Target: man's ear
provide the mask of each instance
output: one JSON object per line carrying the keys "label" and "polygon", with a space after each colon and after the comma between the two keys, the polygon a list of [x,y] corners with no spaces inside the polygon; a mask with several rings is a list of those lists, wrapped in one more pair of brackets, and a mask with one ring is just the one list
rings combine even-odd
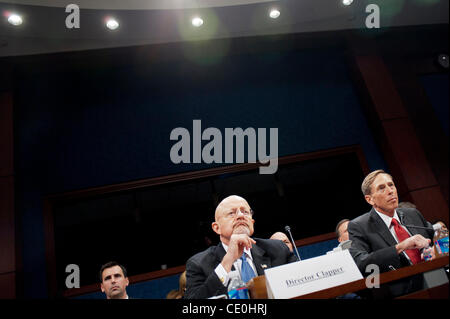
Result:
{"label": "man's ear", "polygon": [[126,279],[126,285],[124,286],[128,286],[129,284],[129,280],[127,276]]}
{"label": "man's ear", "polygon": [[213,222],[212,225],[212,227],[213,231],[219,235],[220,235],[220,227],[218,223],[217,222]]}
{"label": "man's ear", "polygon": [[366,202],[373,206],[374,202],[373,203],[372,196],[370,195],[366,195],[364,196],[366,201]]}
{"label": "man's ear", "polygon": [[104,294],[105,290],[102,282],[101,284],[101,290]]}

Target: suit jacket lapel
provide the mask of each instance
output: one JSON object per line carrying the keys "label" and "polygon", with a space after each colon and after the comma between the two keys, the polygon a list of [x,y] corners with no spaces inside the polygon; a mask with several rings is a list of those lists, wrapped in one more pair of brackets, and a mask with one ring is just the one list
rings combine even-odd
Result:
{"label": "suit jacket lapel", "polygon": [[[222,244],[222,242],[219,242],[219,243],[216,247],[215,253],[216,257],[216,266],[214,266],[214,268],[219,264],[220,264],[222,260],[226,253],[226,252]],[[233,267],[232,270],[234,270]]]}
{"label": "suit jacket lapel", "polygon": [[253,260],[253,262],[257,271],[258,275],[262,275],[264,274],[264,270],[262,266],[263,265],[267,266],[265,267],[266,269],[271,267],[270,257],[266,255],[265,251],[256,245],[253,245],[251,252]]}
{"label": "suit jacket lapel", "polygon": [[373,207],[370,213],[370,215],[371,225],[372,223],[373,228],[389,246],[393,246],[397,244],[397,243],[386,225],[379,215],[377,213]]}

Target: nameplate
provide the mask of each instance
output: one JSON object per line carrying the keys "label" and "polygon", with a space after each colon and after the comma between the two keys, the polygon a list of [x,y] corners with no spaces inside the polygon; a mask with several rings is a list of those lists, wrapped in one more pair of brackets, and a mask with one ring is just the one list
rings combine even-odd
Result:
{"label": "nameplate", "polygon": [[269,298],[280,299],[288,299],[321,290],[334,287],[358,280],[363,278],[348,250],[344,250],[331,254],[317,257],[280,266],[271,268],[265,270],[266,284]]}

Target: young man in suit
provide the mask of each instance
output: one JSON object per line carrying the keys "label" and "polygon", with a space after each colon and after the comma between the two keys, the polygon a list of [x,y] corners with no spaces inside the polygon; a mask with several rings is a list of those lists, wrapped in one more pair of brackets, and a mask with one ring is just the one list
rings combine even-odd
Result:
{"label": "young man in suit", "polygon": [[195,255],[188,260],[186,266],[186,275],[187,281],[185,298],[190,299],[207,298],[227,293],[227,286],[229,282],[229,272],[236,269],[245,283],[255,276],[264,275],[264,269],[296,261],[296,258],[282,241],[276,240],[252,238],[254,226],[253,212],[245,199],[234,195],[226,198],[217,206],[215,213],[215,220],[212,224],[212,229],[220,236],[220,244],[210,247],[206,250]]}
{"label": "young man in suit", "polygon": [[[413,208],[398,208],[398,194],[392,176],[380,169],[367,175],[362,184],[362,191],[366,200],[372,207],[371,211],[350,221],[348,225],[349,238],[352,242],[350,252],[362,274],[367,276],[366,267],[371,264],[378,265],[381,273],[417,263],[422,262],[421,250],[431,243],[433,236],[433,230],[420,229],[406,226],[416,226],[432,228],[431,224],[427,222],[419,211]],[[407,293],[421,288],[421,280],[406,280],[391,286],[391,294],[395,296]]]}
{"label": "young man in suit", "polygon": [[116,262],[108,262],[102,266],[99,273],[101,282],[101,291],[106,294],[107,299],[129,299],[127,294],[126,287],[130,284],[127,276],[127,272],[124,266],[121,265]]}

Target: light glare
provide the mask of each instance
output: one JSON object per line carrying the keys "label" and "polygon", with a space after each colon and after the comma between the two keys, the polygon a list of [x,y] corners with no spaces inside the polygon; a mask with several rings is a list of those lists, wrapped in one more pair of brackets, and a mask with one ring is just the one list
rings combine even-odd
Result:
{"label": "light glare", "polygon": [[275,19],[279,17],[280,15],[280,11],[275,9],[273,10],[271,10],[269,14],[269,16],[273,19]]}
{"label": "light glare", "polygon": [[22,17],[16,14],[11,14],[8,18],[8,22],[13,25],[16,26],[21,25],[23,22],[22,18],[20,18]]}
{"label": "light glare", "polygon": [[117,20],[113,19],[109,19],[106,24],[107,28],[111,30],[116,30],[119,26],[119,24]]}
{"label": "light glare", "polygon": [[196,17],[192,19],[192,25],[196,27],[201,27],[199,26],[203,25],[203,21],[200,17]]}

